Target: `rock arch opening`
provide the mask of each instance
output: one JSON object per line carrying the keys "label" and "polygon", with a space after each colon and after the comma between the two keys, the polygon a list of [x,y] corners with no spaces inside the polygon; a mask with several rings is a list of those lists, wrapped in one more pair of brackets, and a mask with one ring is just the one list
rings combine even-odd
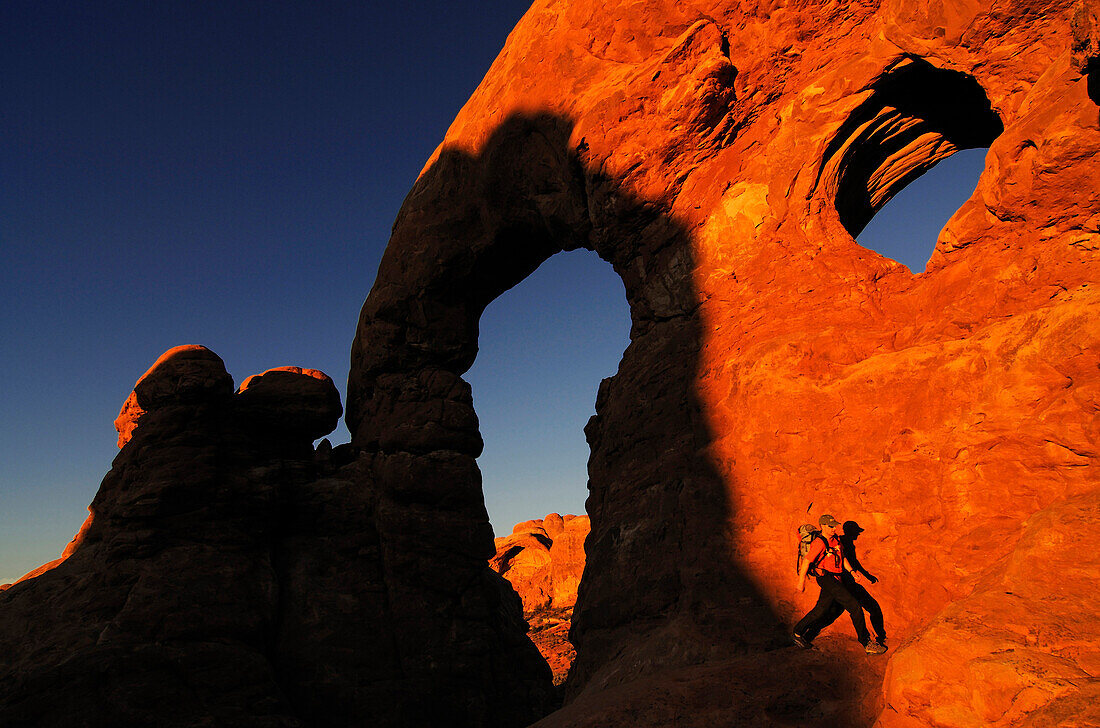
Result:
{"label": "rock arch opening", "polygon": [[629,340],[630,318],[622,279],[594,253],[583,249],[553,255],[523,281],[491,302],[479,320],[478,357],[464,376],[470,384],[485,448],[478,460],[488,516],[495,531],[497,552],[490,564],[510,582],[521,599],[533,642],[550,664],[556,683],[563,683],[575,653],[567,637],[584,563],[584,540],[590,530],[586,512],[589,448],[583,428],[593,414],[600,381],[614,374]]}
{"label": "rock arch opening", "polygon": [[892,198],[871,220],[855,239],[860,245],[903,264],[915,273],[923,272],[933,251],[938,235],[948,220],[973,193],[984,167],[986,148],[975,148],[961,151],[945,159],[912,182]]}
{"label": "rock arch opening", "polygon": [[858,106],[840,128],[825,153],[823,171],[831,186],[840,222],[852,237],[864,242],[862,234],[874,216],[897,194],[940,162],[962,150],[987,148],[1003,130],[1003,124],[978,81],[968,74],[938,68],[919,58],[905,57],[892,65],[870,85],[868,98]]}
{"label": "rock arch opening", "polygon": [[630,319],[622,281],[609,265],[587,250],[577,250],[553,255],[525,280],[490,303],[479,320],[478,357],[464,376],[471,386],[485,448],[478,459],[489,516],[497,536],[509,534],[514,524],[554,511],[583,514],[589,450],[582,429],[593,412],[599,381],[614,374],[629,339]]}

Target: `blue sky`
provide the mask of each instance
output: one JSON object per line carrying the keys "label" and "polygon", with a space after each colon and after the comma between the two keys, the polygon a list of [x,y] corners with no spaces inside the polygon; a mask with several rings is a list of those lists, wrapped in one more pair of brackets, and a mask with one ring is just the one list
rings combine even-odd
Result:
{"label": "blue sky", "polygon": [[[201,343],[219,354],[236,380],[281,364],[323,369],[345,392],[351,338],[396,213],[416,175],[526,9],[525,1],[379,3],[174,1],[157,3],[6,0],[0,4],[0,179],[0,360],[5,375],[0,406],[0,583],[57,556],[80,524],[117,450],[112,423],[135,380],[163,351],[178,344]],[[482,321],[481,355],[469,375],[487,446],[481,461],[489,512],[498,532],[550,511],[582,512],[588,451],[582,434],[601,378],[614,374],[630,328],[620,280],[590,252],[559,255],[490,306]],[[915,208],[917,217],[935,221],[928,232],[911,231],[928,251],[950,210],[938,217],[924,201]],[[349,437],[341,424],[333,441]]]}

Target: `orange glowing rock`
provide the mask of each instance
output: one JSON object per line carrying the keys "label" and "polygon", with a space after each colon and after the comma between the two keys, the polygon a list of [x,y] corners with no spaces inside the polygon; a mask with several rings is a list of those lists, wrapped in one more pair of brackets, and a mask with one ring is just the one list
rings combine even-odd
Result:
{"label": "orange glowing rock", "polygon": [[[591,248],[620,275],[631,312],[631,340],[614,375],[602,383],[587,427],[590,531],[569,634],[577,653],[564,687],[566,705],[539,726],[827,725],[890,728],[1097,724],[1097,571],[1088,537],[1100,531],[1097,507],[1100,417],[1100,35],[1096,0],[804,2],[536,1],[406,196],[352,342],[347,414],[352,444],[319,458],[308,439],[333,411],[324,394],[286,418],[265,399],[285,378],[269,372],[233,398],[225,376],[199,351],[156,366],[119,418],[124,447],[94,502],[95,521],[67,561],[0,594],[0,701],[16,723],[64,725],[58,713],[114,715],[154,705],[131,723],[280,724],[368,721],[378,725],[529,725],[553,705],[552,676],[526,636],[519,600],[486,565],[495,553],[476,462],[483,445],[466,372],[478,354],[479,318],[487,305],[559,251]],[[840,620],[805,652],[790,646],[788,630],[816,596],[798,593],[793,573],[796,527],[824,512],[860,524],[859,560],[881,580],[870,589],[885,610],[890,652],[869,658]],[[978,187],[942,230],[926,270],[916,273],[857,244],[855,236],[884,202],[937,161],[964,148],[989,148]],[[534,605],[568,601],[578,566],[566,517],[513,536],[515,575]],[[557,543],[574,555],[555,570]],[[320,380],[296,375],[305,393]]]}
{"label": "orange glowing rock", "polygon": [[559,609],[575,605],[577,590],[585,565],[584,542],[589,530],[589,518],[585,516],[562,516],[555,513],[545,517],[516,524],[511,535],[495,539],[496,552],[489,565],[508,580],[521,598],[526,614],[545,608]]}
{"label": "orange glowing rock", "polygon": [[138,379],[133,391],[124,403],[114,424],[119,434],[118,445],[121,449],[130,439],[139,421],[149,410],[168,405],[195,402],[211,397],[226,397],[232,392],[232,379],[225,370],[224,363],[215,353],[200,345],[181,345],[167,351]]}
{"label": "orange glowing rock", "polygon": [[[533,5],[421,174],[403,207],[360,319],[349,380],[348,421],[357,446],[380,453],[413,451],[437,468],[422,477],[446,503],[446,472],[481,451],[472,397],[454,381],[478,356],[478,322],[485,305],[561,250],[594,249],[621,277],[631,315],[631,341],[614,376],[603,382],[588,426],[591,530],[571,633],[578,654],[567,683],[567,700],[585,705],[587,725],[615,725],[607,716],[638,716],[635,725],[675,720],[649,700],[714,669],[749,680],[723,693],[729,704],[682,705],[677,723],[923,726],[1007,722],[1075,705],[1082,722],[1089,685],[1069,676],[1092,673],[1093,632],[1029,658],[1050,666],[1067,692],[1041,686],[1010,705],[1004,697],[1043,671],[1014,665],[1005,641],[972,639],[942,667],[936,635],[982,633],[949,624],[955,613],[996,622],[1003,606],[983,592],[1021,545],[1035,515],[1097,490],[1100,395],[1100,65],[1096,0],[998,5],[900,0],[876,3],[653,2],[538,2]],[[873,661],[823,644],[814,657],[789,655],[787,630],[813,603],[814,587],[799,595],[792,573],[796,528],[826,511],[865,528],[856,545],[861,561],[881,580],[870,589],[884,609],[891,651]],[[855,237],[884,202],[941,159],[966,148],[989,148],[977,189],[943,228],[926,270],[915,272],[857,244]],[[1047,580],[1025,600],[1038,635],[1061,632],[1062,618],[1036,603],[1046,595],[1075,616],[1093,607],[1084,590],[1100,588],[1100,573],[1082,569],[1082,590]],[[537,602],[548,599],[545,553],[522,570]],[[955,692],[943,687],[976,664],[984,677]],[[851,625],[839,620],[821,639],[852,642]],[[750,682],[758,673],[781,681],[765,689]],[[417,510],[422,536],[438,525]]]}
{"label": "orange glowing rock", "polygon": [[34,569],[10,584],[0,584],[0,591],[19,583],[39,576],[53,569],[62,563],[73,554],[83,541],[94,520],[94,515],[90,512],[78,531],[66,546],[59,558],[46,563]]}
{"label": "orange glowing rock", "polygon": [[545,517],[516,524],[511,535],[495,539],[496,553],[490,561],[490,567],[510,582],[523,603],[524,615],[531,629],[529,635],[551,667],[556,683],[563,682],[575,657],[575,651],[567,636],[579,585],[585,566],[584,543],[589,531],[588,516],[561,515],[553,513]]}

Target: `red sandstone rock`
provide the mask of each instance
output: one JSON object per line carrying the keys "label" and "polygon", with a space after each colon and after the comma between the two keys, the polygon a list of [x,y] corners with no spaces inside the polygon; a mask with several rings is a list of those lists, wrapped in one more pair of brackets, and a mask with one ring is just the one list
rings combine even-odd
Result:
{"label": "red sandstone rock", "polygon": [[4,590],[23,581],[34,578],[56,567],[66,560],[81,544],[93,521],[93,516],[90,514],[85,520],[78,531],[67,545],[59,558],[46,563],[37,567],[10,584],[0,584],[0,590]]}
{"label": "red sandstone rock", "polygon": [[[875,586],[895,648],[958,609],[1013,551],[1028,519],[1057,502],[1095,492],[1100,403],[1100,176],[1093,2],[796,4],[712,2],[688,5],[658,1],[631,4],[535,3],[410,191],[360,319],[349,386],[348,421],[358,446],[446,459],[480,453],[468,391],[455,385],[428,391],[423,380],[462,375],[477,354],[478,317],[486,304],[561,249],[592,248],[622,276],[632,319],[631,342],[614,377],[602,383],[588,434],[592,530],[572,628],[578,656],[568,682],[568,699],[594,713],[631,717],[635,725],[672,723],[674,714],[653,709],[652,695],[674,696],[678,671],[742,656],[787,684],[739,692],[739,702],[708,706],[711,725],[744,715],[805,724],[844,704],[863,726],[879,708],[921,726],[945,719],[914,707],[939,692],[932,683],[976,662],[991,666],[952,715],[994,715],[1023,677],[993,642],[976,641],[950,670],[929,667],[926,697],[877,683],[876,666],[893,659],[936,665],[936,641],[914,640],[876,663],[827,656],[816,666],[776,649],[813,596],[797,594],[791,572],[796,527],[825,511],[861,523],[860,558],[882,580]],[[878,208],[913,178],[958,149],[990,147],[975,194],[945,226],[926,271],[916,273],[857,245],[854,238]],[[768,690],[787,695],[819,669],[860,673],[824,696],[808,694],[768,713]],[[1082,709],[1088,689],[1031,691],[1017,718]],[[1051,583],[1025,601],[1068,599],[1071,614],[1085,607],[1080,592]],[[1089,673],[1089,648],[1062,654],[1061,674]],[[1036,607],[1035,618],[1053,629],[1057,617]],[[1100,575],[1091,570],[1080,577],[1093,589]],[[838,623],[829,640],[849,636]]]}
{"label": "red sandstone rock", "polygon": [[551,669],[554,685],[562,685],[565,681],[576,655],[568,636],[571,623],[572,607],[567,608],[542,610],[525,617],[531,630],[527,633],[531,640]]}
{"label": "red sandstone rock", "polygon": [[590,529],[589,519],[586,515],[567,520],[554,538],[550,551],[551,571],[552,605],[561,608],[574,606],[580,581],[584,571],[585,561],[584,543]]}
{"label": "red sandstone rock", "polygon": [[1100,490],[1053,504],[1028,518],[1014,551],[991,568],[970,595],[951,604],[914,635],[891,660],[885,682],[887,711],[880,716],[877,726],[942,725],[1023,726],[1049,728],[1100,723],[1100,687],[1094,677],[1100,665],[1100,621],[1096,605],[1095,579],[1100,570],[1100,551],[1096,547],[1095,527],[1100,519]]}
{"label": "red sandstone rock", "polygon": [[567,636],[579,585],[584,569],[584,542],[589,530],[589,517],[552,513],[541,519],[530,520],[516,524],[511,535],[495,539],[496,553],[489,562],[491,568],[508,580],[522,601],[525,618],[531,629],[529,636],[551,667],[556,685],[563,682],[575,657],[575,652]]}
{"label": "red sandstone rock", "polygon": [[184,345],[175,347],[165,352],[136,383],[134,389],[138,405],[146,411],[166,406],[195,403],[226,396],[232,391],[232,379],[225,370],[224,363],[215,353],[199,345]]}
{"label": "red sandstone rock", "polygon": [[[549,707],[550,675],[527,641],[518,596],[486,565],[494,551],[475,460],[483,447],[469,386],[460,378],[477,356],[478,319],[487,304],[562,249],[592,248],[621,275],[632,316],[631,340],[615,376],[602,383],[588,427],[591,531],[571,631],[578,654],[566,685],[567,705],[542,725],[864,725],[1087,724],[1095,721],[1095,563],[1075,568],[1060,546],[1097,531],[1097,433],[1100,429],[1100,138],[1095,1],[950,2],[539,2],[527,13],[406,198],[362,313],[352,352],[347,421],[354,438],[338,471],[322,478],[306,440],[289,449],[255,427],[210,362],[190,353],[150,380],[120,418],[123,449],[92,506],[93,524],[65,562],[0,594],[0,701],[15,723],[67,723],[288,725],[368,719],[379,725],[525,725]],[[893,652],[866,660],[840,624],[809,654],[786,646],[786,631],[813,598],[796,592],[791,570],[796,526],[824,511],[861,523],[860,560],[882,579],[872,588],[886,612]],[[975,192],[944,227],[926,271],[915,274],[854,242],[868,218],[909,181],[959,148],[990,148]],[[1033,576],[1028,556],[1050,558],[1075,574],[1072,581]]]}
{"label": "red sandstone rock", "polygon": [[119,434],[118,445],[121,449],[129,440],[138,421],[148,410],[172,404],[199,401],[208,397],[227,396],[232,390],[232,380],[226,372],[223,361],[210,350],[198,345],[181,345],[166,351],[138,380],[131,395],[126,399],[114,424]]}
{"label": "red sandstone rock", "polygon": [[543,519],[530,520],[515,525],[512,535],[495,539],[496,554],[490,560],[490,567],[509,581],[523,601],[525,615],[540,609],[558,609],[572,607],[576,600],[577,587],[584,569],[584,542],[589,530],[588,516],[577,517],[565,516],[570,520],[566,523],[561,515],[554,513]]}
{"label": "red sandstone rock", "polygon": [[541,527],[529,531],[514,533],[510,536],[496,539],[497,554],[490,560],[490,566],[508,580],[522,600],[525,613],[549,605],[552,598],[550,539]]}
{"label": "red sandstone rock", "polygon": [[[565,519],[560,515],[556,513],[548,514],[543,520],[542,525],[549,536],[553,539],[565,528]],[[574,516],[570,515],[565,517],[572,520]]]}

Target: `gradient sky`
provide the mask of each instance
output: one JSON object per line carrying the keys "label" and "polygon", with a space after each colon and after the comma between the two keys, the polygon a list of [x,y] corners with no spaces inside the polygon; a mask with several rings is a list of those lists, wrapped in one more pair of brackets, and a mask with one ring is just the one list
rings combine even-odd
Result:
{"label": "gradient sky", "polygon": [[[220,354],[236,381],[274,366],[299,365],[325,370],[344,393],[355,324],[401,201],[457,111],[471,93],[529,3],[520,1],[367,3],[335,2],[70,2],[6,0],[0,4],[0,305],[0,361],[4,374],[0,411],[0,584],[56,557],[76,530],[117,450],[112,423],[134,382],[163,351],[178,344],[200,343]],[[487,447],[481,459],[488,510],[499,534],[509,532],[513,523],[552,512],[583,512],[588,451],[582,435],[600,379],[614,374],[630,329],[622,284],[595,254],[581,252],[559,255],[490,306],[482,320],[481,353],[469,375]],[[876,228],[902,251],[889,254],[921,270],[943,222],[973,188],[982,155],[971,153],[962,170],[944,171],[959,155],[927,174],[946,177],[905,208],[912,221],[885,224],[893,202],[860,237],[865,245]],[[342,424],[332,441],[349,439]]]}

